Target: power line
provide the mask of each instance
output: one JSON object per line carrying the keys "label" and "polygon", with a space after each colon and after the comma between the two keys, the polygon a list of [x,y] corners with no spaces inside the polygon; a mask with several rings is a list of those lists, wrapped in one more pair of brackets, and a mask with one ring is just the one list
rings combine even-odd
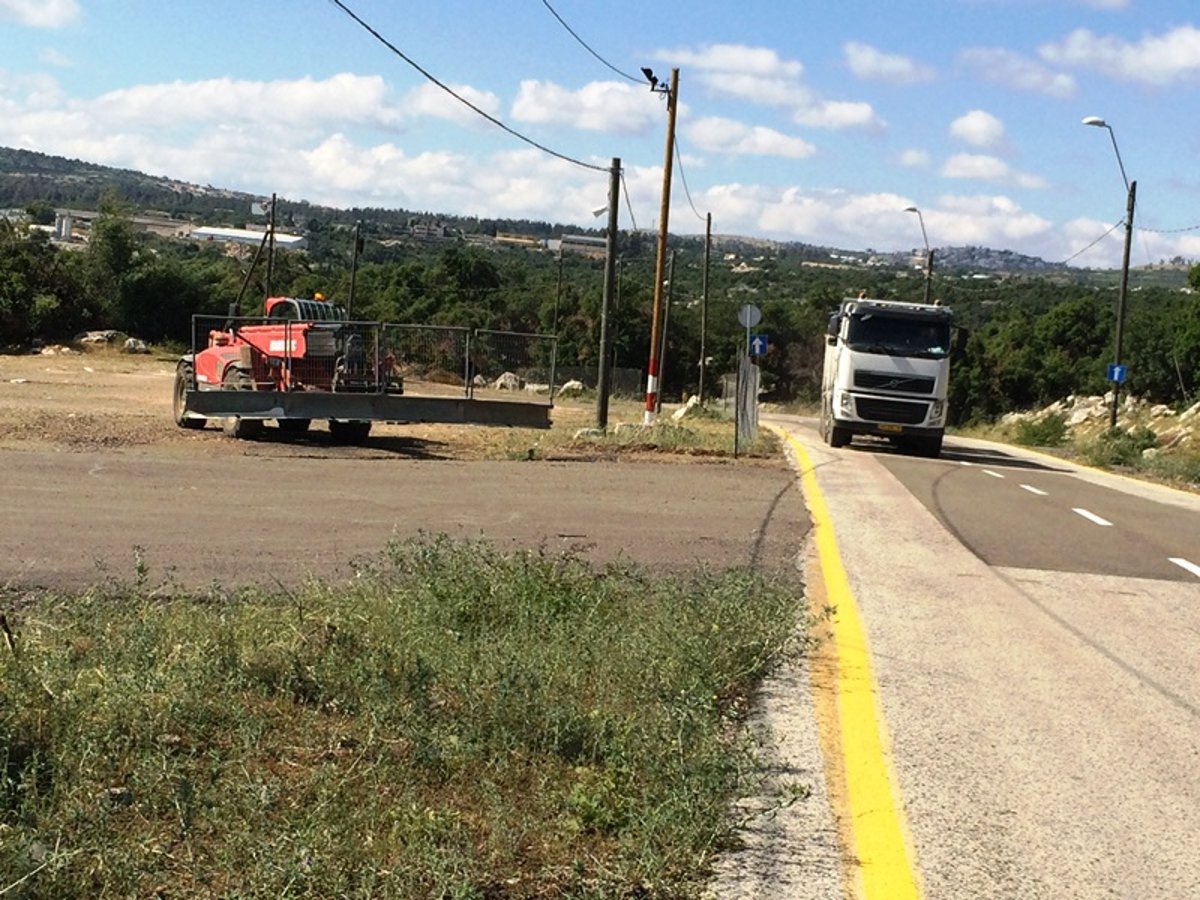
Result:
{"label": "power line", "polygon": [[633,231],[636,232],[638,231],[629,194],[628,187],[624,175],[623,168],[620,174],[622,187]]}
{"label": "power line", "polygon": [[605,59],[582,39],[562,18],[547,0],[542,0],[543,4],[576,41],[582,46],[594,57],[609,69],[632,82],[640,84],[644,83],[644,79],[630,75],[616,67]]}
{"label": "power line", "polygon": [[1140,226],[1135,226],[1137,230],[1157,234],[1170,234],[1187,232],[1191,231],[1200,230],[1200,224],[1174,229],[1157,229]]}
{"label": "power line", "polygon": [[689,205],[696,217],[702,221],[706,221],[706,217],[699,213],[692,199],[688,185],[682,162],[682,154],[680,150],[677,138],[674,139],[675,149],[675,158],[679,171],[681,180]]}
{"label": "power line", "polygon": [[1121,227],[1125,224],[1124,219],[1114,225],[1103,234],[1083,248],[1060,262],[1059,265],[1065,265],[1071,261],[1096,245],[1119,227]]}
{"label": "power line", "polygon": [[482,117],[511,135],[545,153],[578,166],[600,172],[609,172],[608,168],[579,160],[554,150],[529,138],[480,108],[467,99],[457,93],[426,70],[384,37],[375,29],[351,10],[340,0],[328,0],[331,4],[337,7],[381,43],[435,85]]}

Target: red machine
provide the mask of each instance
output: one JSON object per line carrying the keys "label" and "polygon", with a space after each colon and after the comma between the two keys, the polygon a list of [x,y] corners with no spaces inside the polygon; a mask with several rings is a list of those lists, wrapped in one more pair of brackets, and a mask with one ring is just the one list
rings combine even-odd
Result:
{"label": "red machine", "polygon": [[[283,432],[304,433],[315,419],[327,419],[331,436],[341,442],[362,442],[369,436],[374,421],[446,423],[549,428],[553,390],[544,402],[475,395],[482,360],[497,359],[507,365],[513,361],[495,348],[519,346],[521,358],[536,342],[547,342],[553,373],[553,337],[438,327],[349,321],[341,307],[317,298],[272,297],[265,300],[263,316],[251,318],[193,318],[193,351],[183,356],[177,365],[173,397],[173,418],[180,428],[204,428],[208,419],[222,419],[225,435],[238,438],[261,437],[266,422],[273,420]],[[428,389],[411,394],[405,392],[400,366]],[[432,367],[442,373],[434,386],[428,372]],[[430,365],[430,347],[437,349],[437,365]],[[481,386],[482,395],[497,393]]]}
{"label": "red machine", "polygon": [[[402,383],[395,373],[395,355],[380,351],[381,326],[377,323],[351,323],[342,308],[320,299],[273,297],[266,299],[262,319],[227,322],[224,328],[209,330],[208,347],[183,357],[176,368],[173,411],[177,426],[188,428],[203,428],[207,417],[197,413],[189,402],[189,391],[262,391],[285,394],[314,391],[328,393],[402,393]],[[224,433],[234,437],[257,437],[266,419],[252,414],[224,416]],[[363,441],[372,429],[370,420],[329,418],[330,430],[336,439]],[[301,433],[309,428],[313,416],[291,415],[279,408],[273,417],[282,430]]]}

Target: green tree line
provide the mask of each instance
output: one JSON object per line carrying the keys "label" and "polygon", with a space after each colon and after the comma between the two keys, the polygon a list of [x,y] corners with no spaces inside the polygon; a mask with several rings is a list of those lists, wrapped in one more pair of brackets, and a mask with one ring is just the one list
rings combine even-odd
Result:
{"label": "green tree line", "polygon": [[[241,298],[239,314],[255,315],[266,293],[311,296],[318,291],[350,309],[354,319],[457,326],[558,335],[558,365],[596,368],[602,310],[603,262],[576,255],[478,247],[455,241],[427,243],[384,240],[392,225],[363,222],[363,253],[352,269],[354,230],[346,224],[311,217],[307,222],[308,251],[277,253],[270,267],[229,255],[216,245],[155,238],[138,230],[121,203],[108,197],[83,247],[68,249],[52,244],[45,234],[0,220],[0,347],[21,348],[36,340],[59,341],[89,329],[113,328],[155,343],[189,344],[194,315],[222,316]],[[843,298],[858,294],[921,301],[925,285],[919,275],[897,270],[817,266],[801,251],[768,253],[747,245],[714,249],[706,272],[703,240],[672,237],[670,279],[663,292],[666,321],[662,392],[668,400],[698,391],[703,357],[706,395],[715,396],[719,375],[733,370],[746,338],[735,313],[742,304],[755,303],[764,315],[755,331],[768,335],[768,352],[759,360],[770,399],[789,402],[814,400],[819,390],[825,321]],[[934,282],[934,297],[955,310],[956,320],[971,331],[964,355],[954,366],[951,406],[958,421],[983,420],[1078,394],[1104,393],[1106,366],[1113,358],[1117,289],[1038,276],[979,284],[947,274]],[[1162,286],[1134,286],[1127,295],[1123,361],[1129,370],[1128,391],[1154,401],[1179,405],[1194,402],[1200,389],[1200,301],[1195,294]],[[615,366],[644,370],[648,360],[656,246],[653,236],[635,232],[620,235],[619,277],[610,323]],[[1188,275],[1193,288],[1200,291],[1200,265]]]}

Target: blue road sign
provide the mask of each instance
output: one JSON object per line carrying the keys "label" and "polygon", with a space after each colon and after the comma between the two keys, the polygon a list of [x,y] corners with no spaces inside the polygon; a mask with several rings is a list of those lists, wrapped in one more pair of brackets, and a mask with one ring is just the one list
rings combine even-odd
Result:
{"label": "blue road sign", "polygon": [[1107,369],[1107,380],[1119,384],[1123,384],[1126,379],[1127,370],[1125,365],[1120,364],[1108,364]]}
{"label": "blue road sign", "polygon": [[767,335],[763,334],[749,335],[749,354],[757,356],[764,355],[767,349],[768,343]]}

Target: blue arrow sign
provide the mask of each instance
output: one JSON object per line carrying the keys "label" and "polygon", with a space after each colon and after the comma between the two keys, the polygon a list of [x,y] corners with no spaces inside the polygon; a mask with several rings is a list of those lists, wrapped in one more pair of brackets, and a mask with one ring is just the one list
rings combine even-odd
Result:
{"label": "blue arrow sign", "polygon": [[749,335],[749,351],[751,355],[759,356],[764,355],[767,349],[768,343],[767,335],[763,334]]}
{"label": "blue arrow sign", "polygon": [[1125,365],[1119,364],[1109,364],[1107,367],[1107,380],[1119,384],[1123,384],[1126,379],[1127,370]]}

